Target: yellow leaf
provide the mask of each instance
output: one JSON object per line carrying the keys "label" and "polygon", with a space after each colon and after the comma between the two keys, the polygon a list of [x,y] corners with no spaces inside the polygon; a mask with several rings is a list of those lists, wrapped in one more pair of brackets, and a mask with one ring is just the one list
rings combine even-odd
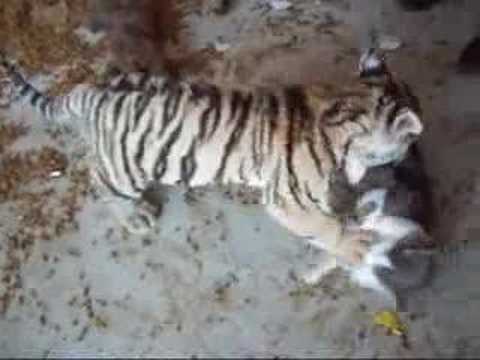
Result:
{"label": "yellow leaf", "polygon": [[376,326],[381,326],[387,329],[393,334],[397,336],[401,336],[405,334],[407,330],[406,326],[402,322],[397,312],[391,311],[383,311],[375,314],[374,318],[374,322]]}

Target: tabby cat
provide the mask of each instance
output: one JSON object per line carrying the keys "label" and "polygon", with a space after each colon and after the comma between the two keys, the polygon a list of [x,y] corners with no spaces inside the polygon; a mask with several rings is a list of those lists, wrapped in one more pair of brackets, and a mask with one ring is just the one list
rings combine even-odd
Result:
{"label": "tabby cat", "polygon": [[433,265],[432,256],[435,244],[430,234],[432,227],[432,201],[429,184],[418,148],[414,144],[404,160],[397,164],[389,164],[369,169],[363,179],[358,184],[350,185],[344,173],[340,170],[335,171],[330,178],[329,202],[336,215],[344,219],[346,225],[374,231],[379,237],[378,241],[372,245],[363,262],[354,266],[345,264],[332,257],[303,276],[303,280],[310,284],[316,284],[332,270],[339,267],[345,269],[354,283],[382,294],[394,305],[403,308],[409,292],[427,285],[433,274]]}
{"label": "tabby cat", "polygon": [[140,77],[137,84],[126,90],[119,86],[105,87],[78,85],[68,94],[51,98],[36,90],[9,61],[2,61],[8,76],[2,83],[10,92],[10,97],[34,108],[49,122],[77,129],[90,145],[92,152],[92,174],[97,183],[122,204],[136,204],[132,224],[138,226],[140,219],[151,226],[156,217],[142,199],[146,191],[157,184],[173,185],[180,184],[191,187],[215,184],[239,183],[261,189],[266,208],[281,224],[299,236],[319,240],[323,248],[350,263],[358,263],[375,237],[371,231],[345,229],[328,204],[329,178],[334,170],[343,168],[351,184],[359,182],[368,168],[401,160],[423,130],[418,102],[405,83],[397,81],[374,51],[369,51],[361,57],[360,70],[348,84],[339,84],[338,88],[315,86],[293,86],[271,90],[260,89],[238,90],[160,77]]}

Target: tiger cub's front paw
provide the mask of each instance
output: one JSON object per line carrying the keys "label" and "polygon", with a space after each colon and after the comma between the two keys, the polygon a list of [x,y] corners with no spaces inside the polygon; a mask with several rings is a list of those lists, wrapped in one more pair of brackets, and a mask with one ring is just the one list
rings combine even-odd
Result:
{"label": "tiger cub's front paw", "polygon": [[346,231],[343,235],[340,243],[335,250],[336,255],[341,258],[345,261],[350,265],[354,266],[358,265],[362,263],[365,257],[370,250],[371,246],[376,240],[376,236],[374,232],[367,230],[362,230],[350,230]]}
{"label": "tiger cub's front paw", "polygon": [[152,231],[155,226],[156,218],[151,214],[147,212],[138,211],[131,214],[124,219],[123,224],[127,229],[127,231],[133,234],[138,235],[146,235]]}

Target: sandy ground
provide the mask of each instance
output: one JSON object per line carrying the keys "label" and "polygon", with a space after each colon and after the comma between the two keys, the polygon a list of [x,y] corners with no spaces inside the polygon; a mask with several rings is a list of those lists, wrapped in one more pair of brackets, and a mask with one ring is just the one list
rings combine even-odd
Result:
{"label": "sandy ground", "polygon": [[[115,222],[106,205],[87,191],[84,171],[87,161],[73,136],[48,133],[27,109],[15,109],[2,113],[8,127],[0,128],[1,177],[14,176],[14,183],[0,182],[0,356],[25,356],[208,356],[389,357],[480,357],[480,289],[477,278],[480,270],[479,217],[480,190],[478,172],[480,143],[478,95],[480,91],[480,77],[457,75],[455,65],[462,49],[479,30],[480,1],[445,1],[427,12],[405,12],[392,0],[347,1],[321,0],[294,1],[288,10],[274,11],[262,0],[240,0],[223,16],[201,10],[190,12],[184,19],[187,29],[181,41],[195,54],[213,46],[226,51],[215,55],[196,73],[223,82],[269,85],[316,81],[340,81],[343,71],[353,65],[359,47],[367,45],[370,30],[400,38],[406,46],[392,56],[392,67],[412,84],[424,107],[427,130],[421,145],[432,182],[437,213],[434,236],[450,246],[436,257],[437,269],[432,285],[409,296],[408,310],[400,315],[408,328],[407,338],[392,337],[372,324],[373,314],[383,306],[375,295],[351,285],[340,271],[331,275],[318,288],[300,288],[295,277],[324,255],[312,251],[272,221],[248,194],[212,189],[196,193],[193,199],[171,189],[162,218],[151,235],[143,237],[128,236]],[[26,132],[10,130],[20,122],[28,127]],[[49,177],[50,172],[60,170],[61,177]],[[14,153],[26,154],[27,159],[13,157]],[[37,158],[49,146],[49,154]]]}

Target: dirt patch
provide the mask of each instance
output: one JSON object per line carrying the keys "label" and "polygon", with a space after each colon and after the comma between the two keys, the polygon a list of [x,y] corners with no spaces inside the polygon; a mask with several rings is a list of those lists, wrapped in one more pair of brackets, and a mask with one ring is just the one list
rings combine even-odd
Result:
{"label": "dirt patch", "polygon": [[[46,146],[39,149],[18,153],[8,149],[15,141],[26,134],[26,128],[21,126],[3,125],[0,128],[0,152],[2,156],[0,160],[0,202],[5,204],[9,203],[14,206],[14,217],[10,219],[16,223],[15,231],[7,233],[1,250],[4,257],[2,264],[2,276],[0,280],[0,314],[4,314],[8,309],[18,290],[22,288],[22,275],[21,270],[33,252],[35,241],[57,239],[67,232],[78,228],[76,221],[76,215],[83,205],[83,201],[88,190],[88,181],[87,172],[78,164],[69,169],[66,155],[52,147]],[[68,185],[66,191],[55,190],[55,183],[50,179],[64,175],[68,175]],[[1,226],[5,226],[7,221],[2,221]]]}

